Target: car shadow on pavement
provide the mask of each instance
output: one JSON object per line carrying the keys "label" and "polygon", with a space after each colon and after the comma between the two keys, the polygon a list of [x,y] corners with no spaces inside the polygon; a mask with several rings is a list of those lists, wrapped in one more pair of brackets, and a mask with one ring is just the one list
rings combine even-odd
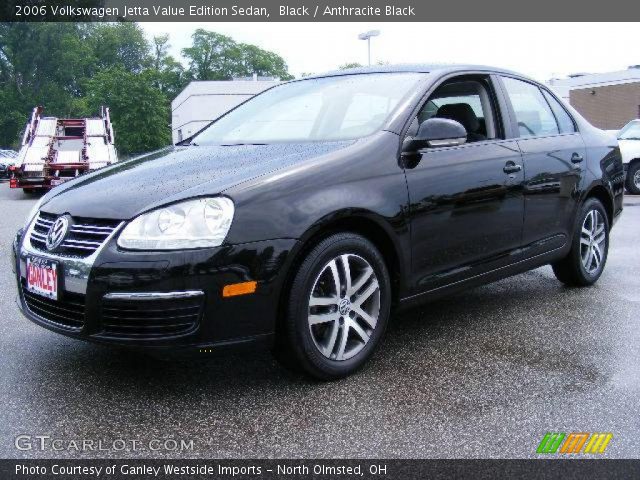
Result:
{"label": "car shadow on pavement", "polygon": [[[493,360],[523,366],[535,366],[539,361],[539,350],[544,352],[554,348],[554,342],[541,339],[540,313],[571,295],[571,291],[549,281],[537,282],[536,272],[520,275],[521,282],[500,282],[420,306],[394,315],[384,341],[369,364],[358,373],[342,382],[356,382],[363,377],[370,381],[378,375],[398,377],[419,375],[422,381],[448,374],[455,375],[475,362],[485,364]],[[259,391],[268,386],[279,388],[299,387],[312,389],[324,384],[282,367],[268,351],[213,356],[205,353],[148,353],[144,351],[94,345],[65,339],[68,349],[56,349],[41,357],[43,371],[73,372],[77,380],[101,384],[118,391],[133,389],[161,396],[169,390],[194,391],[211,390],[222,394],[227,390]],[[524,300],[534,307],[528,312],[522,310]]]}

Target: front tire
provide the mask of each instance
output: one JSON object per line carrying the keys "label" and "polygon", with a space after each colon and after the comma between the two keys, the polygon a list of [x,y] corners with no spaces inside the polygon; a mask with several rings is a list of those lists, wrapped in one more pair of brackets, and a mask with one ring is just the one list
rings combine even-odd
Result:
{"label": "front tire", "polygon": [[601,202],[595,198],[588,198],[583,205],[578,216],[571,250],[566,257],[552,265],[554,273],[558,280],[570,286],[588,286],[594,284],[600,277],[604,269],[608,255],[609,237],[609,224],[606,212]]}
{"label": "front tire", "polygon": [[640,195],[640,161],[637,161],[630,165],[627,171],[626,180],[626,190],[630,193],[636,195]]}
{"label": "front tire", "polygon": [[339,233],[324,239],[308,253],[295,274],[288,299],[284,330],[286,355],[307,373],[321,380],[331,380],[347,376],[356,371],[370,358],[384,334],[389,319],[391,300],[391,285],[387,268],[382,256],[375,246],[362,236],[351,233]]}

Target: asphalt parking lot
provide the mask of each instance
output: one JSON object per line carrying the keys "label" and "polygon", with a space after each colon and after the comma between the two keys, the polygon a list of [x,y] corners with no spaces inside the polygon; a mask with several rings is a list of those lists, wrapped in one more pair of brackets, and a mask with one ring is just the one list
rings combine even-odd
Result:
{"label": "asphalt parking lot", "polygon": [[[22,317],[15,303],[16,290],[9,264],[10,241],[35,200],[0,183],[0,248],[5,256],[0,281],[0,458],[105,457],[320,457],[438,458],[535,457],[535,450],[545,432],[613,432],[605,457],[640,458],[640,197],[626,197],[624,215],[613,230],[607,267],[598,285],[587,289],[565,289],[546,267],[433,303],[394,317],[384,345],[363,372],[345,380],[322,384],[285,371],[266,353],[217,358],[161,358],[75,341],[35,326]],[[62,451],[39,450],[35,441],[31,450],[17,450],[15,440],[18,435],[43,436],[64,440]],[[147,449],[153,439],[193,440],[193,450]],[[77,452],[68,441],[101,440],[108,450]],[[113,450],[118,438],[125,441],[129,450]],[[140,441],[132,452],[132,440]]]}

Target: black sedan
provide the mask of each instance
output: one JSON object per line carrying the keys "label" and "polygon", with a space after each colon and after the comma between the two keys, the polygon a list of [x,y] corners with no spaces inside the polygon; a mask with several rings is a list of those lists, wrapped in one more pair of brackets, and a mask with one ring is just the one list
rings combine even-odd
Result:
{"label": "black sedan", "polygon": [[28,319],[53,331],[84,340],[149,348],[189,348],[208,352],[230,346],[272,345],[279,358],[319,378],[330,379],[347,375],[362,365],[379,345],[393,309],[550,264],[560,281],[577,287],[596,283],[606,263],[610,229],[622,210],[624,174],[619,149],[610,136],[593,127],[545,86],[512,72],[477,66],[410,66],[343,71],[285,83],[256,96],[175,147],[108,167],[66,183],[43,197],[14,241],[15,267],[22,310]]}

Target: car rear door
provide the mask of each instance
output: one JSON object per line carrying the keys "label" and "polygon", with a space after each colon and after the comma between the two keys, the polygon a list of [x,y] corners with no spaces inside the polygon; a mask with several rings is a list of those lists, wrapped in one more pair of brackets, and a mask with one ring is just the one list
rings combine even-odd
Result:
{"label": "car rear door", "polygon": [[[471,80],[482,84],[489,98],[476,98],[472,95],[454,96],[433,101],[439,89],[449,86],[443,83],[422,107],[416,118],[424,121],[446,103],[469,103],[477,113],[485,139],[475,140],[460,146],[426,148],[420,151],[418,160],[405,165],[410,202],[413,283],[416,294],[441,288],[506,265],[509,261],[509,253],[521,247],[524,207],[521,187],[524,177],[520,153],[515,139],[506,138],[502,122],[503,99],[498,96],[490,76],[471,76]],[[459,81],[469,81],[470,77],[464,76]],[[446,81],[452,83],[459,79],[455,77]]]}
{"label": "car rear door", "polygon": [[502,76],[501,81],[508,102],[512,129],[518,137],[518,145],[522,153],[525,179],[523,194],[525,202],[525,216],[523,232],[523,242],[527,256],[533,256],[559,248],[567,242],[572,230],[579,198],[579,188],[586,162],[586,150],[584,142],[573,119],[552,93],[534,83],[518,78]]}

